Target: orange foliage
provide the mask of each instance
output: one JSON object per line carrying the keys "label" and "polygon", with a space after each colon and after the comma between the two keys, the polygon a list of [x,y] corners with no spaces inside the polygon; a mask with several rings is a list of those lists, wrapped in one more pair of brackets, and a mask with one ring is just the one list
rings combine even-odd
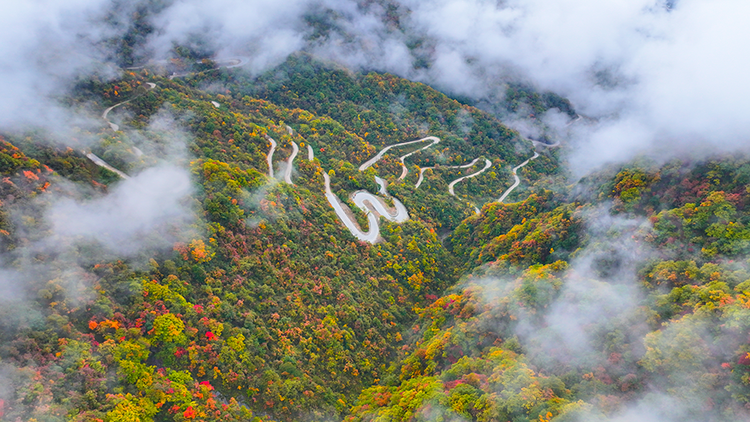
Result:
{"label": "orange foliage", "polygon": [[203,240],[198,239],[192,241],[189,246],[191,255],[195,261],[200,263],[207,262],[211,260],[211,254],[206,250],[206,246]]}
{"label": "orange foliage", "polygon": [[182,257],[184,260],[188,260],[188,247],[183,243],[175,243],[173,247],[173,250],[178,252]]}
{"label": "orange foliage", "polygon": [[98,324],[103,327],[108,327],[112,328],[116,330],[120,328],[120,322],[115,320],[105,320]]}
{"label": "orange foliage", "polygon": [[39,177],[31,171],[25,170],[24,169],[23,173],[26,178],[30,180],[39,180]]}

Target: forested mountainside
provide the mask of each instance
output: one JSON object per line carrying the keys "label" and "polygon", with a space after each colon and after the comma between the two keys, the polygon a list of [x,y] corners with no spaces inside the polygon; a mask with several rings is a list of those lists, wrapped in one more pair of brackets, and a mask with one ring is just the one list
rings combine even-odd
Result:
{"label": "forested mountainside", "polygon": [[[60,138],[44,131],[5,134],[0,142],[0,276],[7,294],[0,307],[0,417],[6,420],[184,421],[191,420],[323,421],[546,421],[605,420],[650,409],[665,420],[689,415],[696,420],[742,420],[750,418],[750,295],[748,190],[750,158],[710,156],[701,161],[637,162],[602,170],[570,186],[555,138],[526,139],[489,114],[423,85],[383,73],[357,73],[299,54],[258,78],[207,60],[191,67],[177,60],[167,72],[157,66],[124,70],[116,80],[82,79],[66,104],[96,121]],[[534,117],[556,107],[575,124],[583,124],[569,103],[558,96],[515,85],[507,88],[506,111]],[[374,217],[360,207],[352,194],[364,191],[383,209]],[[376,242],[359,241],[345,223],[363,230],[378,229]],[[393,221],[390,209],[406,208],[409,219]],[[112,217],[100,220],[92,209]]]}

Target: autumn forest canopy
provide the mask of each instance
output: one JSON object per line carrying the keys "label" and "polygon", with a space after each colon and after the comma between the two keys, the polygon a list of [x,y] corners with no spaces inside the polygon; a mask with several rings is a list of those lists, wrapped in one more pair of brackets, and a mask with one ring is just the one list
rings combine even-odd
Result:
{"label": "autumn forest canopy", "polygon": [[[584,151],[590,140],[612,139],[612,149],[641,146],[645,131],[617,111],[597,110],[574,92],[556,89],[515,67],[488,74],[484,56],[465,59],[474,76],[446,76],[439,34],[409,32],[424,11],[420,6],[382,0],[305,9],[289,38],[251,38],[254,48],[230,55],[210,37],[213,26],[161,45],[155,43],[175,28],[162,17],[185,5],[148,0],[131,7],[114,2],[100,18],[111,31],[79,36],[102,54],[54,76],[28,68],[28,76],[55,87],[36,103],[14,103],[0,125],[0,421],[414,421],[549,422],[750,420],[750,154],[709,147],[686,138],[679,154],[665,147],[678,132],[660,128],[660,144],[616,156]],[[602,97],[636,81],[619,79],[610,67],[590,72]],[[365,25],[349,15],[371,16],[381,40],[403,39],[403,46],[360,41]],[[380,67],[370,56],[378,47],[410,57],[408,72],[389,62]],[[268,22],[287,22],[268,9]],[[679,13],[679,1],[661,8]]]}

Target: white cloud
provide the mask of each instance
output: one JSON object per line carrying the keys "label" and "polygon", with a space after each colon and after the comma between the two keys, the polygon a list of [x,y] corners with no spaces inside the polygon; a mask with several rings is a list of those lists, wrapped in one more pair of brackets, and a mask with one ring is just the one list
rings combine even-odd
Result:
{"label": "white cloud", "polygon": [[108,2],[101,0],[78,0],[62,2],[41,0],[30,2],[17,2],[4,5],[0,20],[0,129],[7,130],[30,125],[51,127],[59,131],[64,128],[62,123],[71,119],[69,113],[55,101],[54,97],[64,95],[70,87],[70,82],[77,76],[97,67],[105,56],[105,52],[97,48],[96,44],[115,33],[113,28],[101,23]]}
{"label": "white cloud", "polygon": [[[750,3],[739,0],[680,0],[669,10],[663,0],[509,0],[502,2],[487,0],[403,0],[399,10],[401,31],[384,19],[388,11],[376,3],[364,4],[350,0],[296,0],[281,2],[270,0],[182,0],[151,17],[156,28],[148,47],[163,58],[175,42],[194,43],[197,36],[222,55],[244,54],[252,58],[247,68],[256,74],[273,66],[295,51],[304,49],[353,67],[386,71],[430,83],[459,95],[496,96],[508,78],[517,78],[570,98],[580,112],[603,121],[574,132],[571,162],[577,175],[610,160],[623,160],[658,146],[668,145],[667,153],[696,149],[729,150],[744,149],[750,136],[750,120],[745,116],[750,96],[750,57],[745,53],[750,27],[743,20],[750,12]],[[47,1],[13,4],[0,19],[0,129],[28,123],[44,123],[57,128],[70,118],[52,100],[75,75],[95,68],[106,55],[101,41],[127,27],[127,13],[119,9],[118,24],[97,24],[113,6],[103,0],[77,0],[63,4]],[[305,17],[321,13],[328,7],[335,30],[326,37],[310,42],[307,37],[314,32]],[[428,68],[413,68],[425,56],[429,63]]]}
{"label": "white cloud", "polygon": [[750,100],[750,85],[746,76],[750,70],[750,56],[744,54],[750,31],[743,18],[750,12],[750,4],[736,0],[705,1],[681,0],[671,11],[654,0],[627,0],[603,2],[592,0],[518,0],[501,3],[479,0],[437,0],[429,2],[408,2],[413,8],[412,20],[415,27],[437,40],[437,57],[431,79],[446,87],[460,92],[462,86],[450,83],[462,81],[455,74],[462,57],[471,59],[482,72],[460,70],[466,79],[478,74],[501,75],[510,67],[540,88],[555,91],[569,97],[581,112],[597,117],[609,117],[601,125],[582,132],[572,158],[579,174],[607,160],[622,160],[660,145],[670,144],[670,151],[682,152],[705,143],[723,150],[746,148],[750,134],[750,120],[745,116]]}
{"label": "white cloud", "polygon": [[117,185],[109,195],[88,201],[80,201],[69,198],[62,199],[53,205],[47,215],[56,236],[99,242],[109,250],[121,254],[133,254],[147,249],[171,246],[172,242],[179,240],[184,228],[193,218],[189,203],[184,202],[192,189],[188,171],[172,166],[167,165],[146,170],[136,176]]}

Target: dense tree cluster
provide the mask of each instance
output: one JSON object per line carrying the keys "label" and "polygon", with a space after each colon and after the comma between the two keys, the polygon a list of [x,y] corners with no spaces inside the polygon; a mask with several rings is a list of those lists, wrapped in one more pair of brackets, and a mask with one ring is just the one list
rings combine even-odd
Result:
{"label": "dense tree cluster", "polygon": [[[0,277],[7,277],[8,298],[0,302],[0,376],[13,389],[0,391],[0,417],[15,420],[164,421],[168,420],[537,421],[605,420],[663,392],[683,411],[709,421],[746,417],[750,393],[750,286],[748,192],[750,161],[741,157],[657,164],[644,160],[592,175],[570,188],[552,149],[519,172],[523,185],[506,204],[494,202],[512,182],[510,169],[531,156],[533,145],[487,113],[448,97],[427,86],[385,74],[355,74],[299,55],[257,79],[215,66],[198,51],[180,50],[172,66],[187,74],[168,80],[155,69],[130,69],[114,81],[82,80],[68,104],[81,112],[119,105],[108,114],[121,128],[114,132],[106,125],[77,128],[66,142],[39,132],[0,138]],[[61,196],[84,201],[104,198],[121,183],[119,176],[85,158],[89,150],[129,175],[168,161],[189,169],[193,188],[184,202],[197,214],[180,242],[125,257],[104,250],[95,241],[59,236],[47,218]],[[349,194],[362,188],[376,193],[375,175],[386,179],[389,192],[406,204],[412,219],[402,224],[381,222],[381,243],[358,242],[341,223],[324,195],[323,172],[330,176],[333,190],[364,227],[366,216],[352,204]],[[511,85],[506,106],[509,112],[541,115],[552,106],[573,117],[569,103],[553,95]],[[408,175],[402,181],[399,157],[423,145],[396,147],[374,166],[361,172],[359,166],[387,145],[437,135],[442,142],[408,157]],[[448,194],[448,183],[477,169],[428,169],[421,187],[414,187],[421,167],[458,166],[476,158],[489,159],[491,169],[456,186],[456,197]],[[295,142],[300,148],[290,185],[279,181]],[[269,137],[278,144],[268,177]],[[124,51],[141,41],[134,38],[122,45]]]}

